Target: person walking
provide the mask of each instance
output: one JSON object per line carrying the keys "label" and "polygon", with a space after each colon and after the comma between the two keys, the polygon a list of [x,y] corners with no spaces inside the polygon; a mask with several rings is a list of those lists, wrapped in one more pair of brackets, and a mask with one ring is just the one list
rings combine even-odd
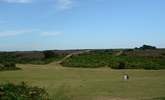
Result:
{"label": "person walking", "polygon": [[123,79],[125,80],[129,80],[129,78],[128,74],[124,74]]}

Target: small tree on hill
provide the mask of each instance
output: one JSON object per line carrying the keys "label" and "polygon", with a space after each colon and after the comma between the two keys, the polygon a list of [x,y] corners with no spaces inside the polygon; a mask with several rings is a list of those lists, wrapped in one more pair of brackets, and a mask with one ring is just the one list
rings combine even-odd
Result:
{"label": "small tree on hill", "polygon": [[143,47],[138,48],[136,47],[135,49],[147,50],[148,49],[156,49],[156,47],[154,46],[146,45],[141,46]]}
{"label": "small tree on hill", "polygon": [[45,51],[43,52],[45,56],[45,58],[51,58],[55,56],[55,53],[52,51]]}

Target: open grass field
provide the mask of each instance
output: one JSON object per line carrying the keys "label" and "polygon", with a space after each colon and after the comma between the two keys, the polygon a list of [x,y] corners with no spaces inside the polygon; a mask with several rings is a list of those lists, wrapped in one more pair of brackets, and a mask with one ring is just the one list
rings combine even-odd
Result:
{"label": "open grass field", "polygon": [[[31,85],[36,86],[43,87],[48,91],[52,98],[55,94],[57,90],[62,87],[65,92],[65,94],[71,96],[73,100],[164,100],[165,96],[165,70],[113,70],[109,68],[98,68],[94,69],[86,68],[67,68],[51,63],[53,64],[45,65],[31,65],[29,64],[25,65],[21,64],[17,65],[18,67],[22,68],[22,70],[12,71],[4,71],[0,72],[0,83],[9,82],[20,83],[18,82],[24,81]],[[130,76],[130,80],[126,81],[123,80],[122,77],[124,73],[126,73]],[[162,98],[163,99],[158,99],[158,98]]]}

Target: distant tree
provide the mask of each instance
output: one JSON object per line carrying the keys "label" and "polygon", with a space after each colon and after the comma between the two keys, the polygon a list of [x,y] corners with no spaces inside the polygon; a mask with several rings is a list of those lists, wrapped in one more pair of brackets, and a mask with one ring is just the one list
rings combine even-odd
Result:
{"label": "distant tree", "polygon": [[134,49],[136,50],[140,48],[136,47]]}
{"label": "distant tree", "polygon": [[45,51],[43,52],[45,56],[45,58],[51,58],[55,56],[55,53],[52,51]]}
{"label": "distant tree", "polygon": [[147,45],[143,45],[143,46],[139,48],[135,47],[135,49],[147,50],[148,49],[156,49],[156,47],[154,46]]}
{"label": "distant tree", "polygon": [[154,46],[147,45],[143,45],[143,46],[139,48],[144,49],[156,49],[156,47]]}

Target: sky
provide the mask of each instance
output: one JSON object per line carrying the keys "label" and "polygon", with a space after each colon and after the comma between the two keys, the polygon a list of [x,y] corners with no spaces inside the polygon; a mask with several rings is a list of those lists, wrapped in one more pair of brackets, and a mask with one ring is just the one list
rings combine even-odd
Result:
{"label": "sky", "polygon": [[161,48],[165,48],[165,0],[0,0],[0,51],[22,51],[35,50],[68,49],[98,49],[121,48],[132,48],[140,46],[146,44],[156,46]]}

